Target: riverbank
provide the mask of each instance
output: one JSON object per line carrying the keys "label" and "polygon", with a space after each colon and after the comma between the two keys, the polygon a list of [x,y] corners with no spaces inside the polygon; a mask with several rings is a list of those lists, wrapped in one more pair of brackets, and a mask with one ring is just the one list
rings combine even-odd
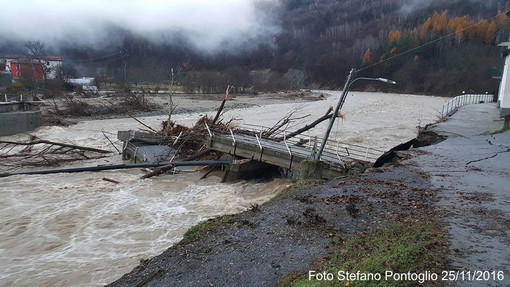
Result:
{"label": "riverbank", "polygon": [[[475,135],[468,137],[459,132],[459,125],[472,132],[471,123],[455,120],[474,113],[473,109],[482,109],[476,121],[478,126],[491,122],[486,127],[499,126],[492,117],[497,111],[493,104],[465,106],[449,120],[436,126],[436,130],[451,131],[454,122],[456,137],[451,137],[438,144],[399,153],[399,163],[395,166],[372,169],[358,177],[347,177],[320,184],[309,185],[302,182],[262,206],[255,206],[243,213],[209,220],[189,230],[182,241],[154,258],[142,261],[138,267],[115,282],[110,286],[164,286],[173,285],[200,286],[204,285],[237,286],[309,285],[308,276],[311,270],[319,272],[334,270],[376,272],[390,270],[401,272],[432,272],[439,275],[439,280],[428,280],[425,285],[442,285],[449,283],[465,286],[465,281],[446,282],[440,280],[443,270],[466,271],[502,271],[509,275],[508,241],[509,237],[507,229],[509,217],[507,195],[503,190],[508,184],[508,147],[510,132],[494,135]],[[500,287],[504,282],[493,280],[485,283]],[[420,282],[400,281],[401,285],[418,285]],[[353,262],[354,254],[366,254]],[[375,245],[387,247],[375,252]]]}
{"label": "riverbank", "polygon": [[[169,115],[169,93],[150,93],[142,94],[120,93],[102,93],[95,95],[70,95],[50,101],[45,101],[40,104],[43,115],[53,124],[56,120],[55,115],[61,122],[74,123],[86,120],[97,120],[117,118],[121,116],[128,116],[127,111],[131,116],[144,117],[162,115]],[[306,90],[299,90],[275,93],[247,94],[230,94],[226,103],[225,111],[261,106],[269,103],[273,104],[290,103],[303,103],[322,100],[327,96],[323,93]],[[224,96],[220,94],[193,94],[177,93],[172,95],[173,115],[195,113],[203,113],[217,110]]]}

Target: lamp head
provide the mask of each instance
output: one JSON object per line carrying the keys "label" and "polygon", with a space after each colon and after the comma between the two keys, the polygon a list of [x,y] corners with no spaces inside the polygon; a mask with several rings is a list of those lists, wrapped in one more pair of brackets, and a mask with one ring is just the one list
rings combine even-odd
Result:
{"label": "lamp head", "polygon": [[383,82],[391,84],[396,84],[396,82],[388,79],[382,78],[377,78],[377,80]]}

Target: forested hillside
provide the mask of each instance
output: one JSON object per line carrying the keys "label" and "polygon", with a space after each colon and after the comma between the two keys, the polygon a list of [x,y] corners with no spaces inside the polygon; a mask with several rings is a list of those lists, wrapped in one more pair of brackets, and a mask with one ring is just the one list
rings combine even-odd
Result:
{"label": "forested hillside", "polygon": [[[506,9],[507,1],[435,1],[428,7],[403,11],[404,4],[413,1],[392,1],[388,0],[362,1],[321,1],[314,5],[304,4],[310,1],[289,0],[283,21],[288,33],[278,38],[279,56],[274,62],[276,67],[305,67],[311,82],[329,86],[337,84],[343,80],[350,67],[371,67],[363,71],[363,75],[388,77],[400,83],[398,89],[413,93],[454,94],[463,90],[476,92],[491,91],[497,88],[498,81],[491,79],[490,72],[491,68],[502,64],[500,49],[494,46],[495,32],[507,26],[507,18],[501,11]],[[410,50],[410,52],[401,56],[396,56]]]}
{"label": "forested hillside", "polygon": [[[306,87],[340,88],[352,66],[360,70],[359,75],[391,78],[399,83],[390,91],[454,96],[461,92],[495,92],[500,82],[492,78],[493,67],[502,67],[501,48],[494,45],[496,32],[507,27],[509,21],[504,12],[510,8],[510,2],[501,0],[275,0],[253,0],[253,4],[269,23],[280,28],[271,37],[272,41],[256,42],[241,39],[241,49],[218,49],[211,51],[198,50],[177,32],[171,41],[154,41],[119,27],[111,27],[112,43],[100,47],[63,44],[53,52],[64,55],[67,75],[82,76],[94,76],[105,81],[133,84],[145,83],[168,84],[174,71],[174,81],[189,91],[206,92],[221,92],[227,84],[235,85],[237,92],[250,91],[277,90]],[[380,89],[382,85],[364,86],[358,84],[356,88]],[[232,43],[225,42],[226,48]]]}

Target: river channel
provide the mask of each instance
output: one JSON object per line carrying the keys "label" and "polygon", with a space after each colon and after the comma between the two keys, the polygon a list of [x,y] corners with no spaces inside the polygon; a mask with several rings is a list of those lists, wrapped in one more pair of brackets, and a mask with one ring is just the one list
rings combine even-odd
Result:
{"label": "river channel", "polygon": [[[144,180],[139,179],[143,173],[138,169],[113,171],[24,176],[14,176],[0,179],[0,286],[100,286],[115,280],[136,266],[140,260],[156,255],[180,240],[187,229],[202,220],[224,214],[240,212],[255,204],[262,204],[284,189],[290,182],[284,178],[266,182],[241,182],[223,185],[215,175],[201,181],[197,173],[186,172],[164,175]],[[355,92],[350,94],[342,110],[346,119],[338,119],[331,136],[352,143],[386,150],[416,136],[417,126],[436,121],[445,98],[425,96]],[[329,96],[322,100],[300,104],[286,103],[272,104],[261,101],[260,105],[245,109],[229,110],[223,115],[224,120],[234,118],[234,123],[272,126],[288,112],[295,109],[295,117],[305,117],[289,125],[289,130],[310,122],[324,114],[329,106],[334,106],[341,92],[329,92]],[[32,133],[41,138],[106,149],[113,149],[102,133],[113,136],[120,130],[143,128],[132,118],[86,121],[67,127],[42,127]],[[100,160],[74,163],[73,166],[121,163],[120,155]],[[173,117],[178,123],[192,125],[200,114],[180,114]],[[165,116],[139,118],[145,123],[157,128]],[[327,124],[323,123],[307,134],[321,136]],[[116,184],[102,180],[103,176],[121,182]],[[17,139],[14,135],[5,139]]]}

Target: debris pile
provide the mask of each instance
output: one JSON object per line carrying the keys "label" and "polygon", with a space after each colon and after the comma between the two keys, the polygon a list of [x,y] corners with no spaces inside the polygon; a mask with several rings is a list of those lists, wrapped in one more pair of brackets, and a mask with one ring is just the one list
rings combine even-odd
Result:
{"label": "debris pile", "polygon": [[129,116],[134,112],[148,112],[156,110],[160,108],[157,104],[151,102],[146,99],[146,93],[143,89],[141,94],[137,94],[131,91],[127,90],[125,91],[119,91],[99,101],[96,100],[92,101],[92,94],[88,92],[84,92],[72,95],[59,95],[51,98],[52,106],[45,114],[45,120],[46,124],[68,125],[63,121],[62,123],[62,117],[66,118],[96,116],[102,115],[103,116],[125,114]]}
{"label": "debris pile", "polygon": [[[209,131],[219,134],[228,134],[230,129],[235,130],[235,126],[233,126],[231,122],[222,123],[221,121],[213,125],[213,120],[206,115],[200,118],[193,127],[189,128],[172,122],[164,121],[162,124],[163,129],[156,134],[163,136],[166,140],[166,144],[170,146],[176,150],[176,157],[183,158],[190,156],[203,151],[206,149],[206,142],[209,135]],[[215,157],[210,157],[207,159],[212,159]]]}
{"label": "debris pile", "polygon": [[0,157],[3,163],[3,167],[9,169],[15,169],[23,167],[58,166],[63,163],[79,160],[97,159],[105,157],[111,154],[111,151],[51,141],[38,138],[30,134],[28,141],[10,141],[0,140]]}
{"label": "debris pile", "polygon": [[[283,131],[293,122],[309,116],[299,117],[293,117],[296,110],[291,111],[288,113],[274,125],[258,132],[234,125],[231,120],[224,122],[221,118],[226,101],[228,98],[229,92],[233,87],[227,86],[223,99],[214,118],[211,118],[206,115],[200,118],[193,127],[189,128],[178,124],[172,121],[162,121],[162,129],[155,134],[165,137],[167,144],[176,150],[175,157],[182,159],[202,152],[206,150],[207,139],[210,133],[219,134],[228,134],[232,133],[258,136],[261,138],[277,141],[281,141],[292,138],[308,130],[313,128],[320,123],[333,117],[333,107],[329,107],[325,115],[305,126],[287,134]],[[203,155],[208,156],[207,159],[218,159],[220,155],[216,153],[211,154],[209,152]],[[301,140],[298,145],[304,144]]]}

